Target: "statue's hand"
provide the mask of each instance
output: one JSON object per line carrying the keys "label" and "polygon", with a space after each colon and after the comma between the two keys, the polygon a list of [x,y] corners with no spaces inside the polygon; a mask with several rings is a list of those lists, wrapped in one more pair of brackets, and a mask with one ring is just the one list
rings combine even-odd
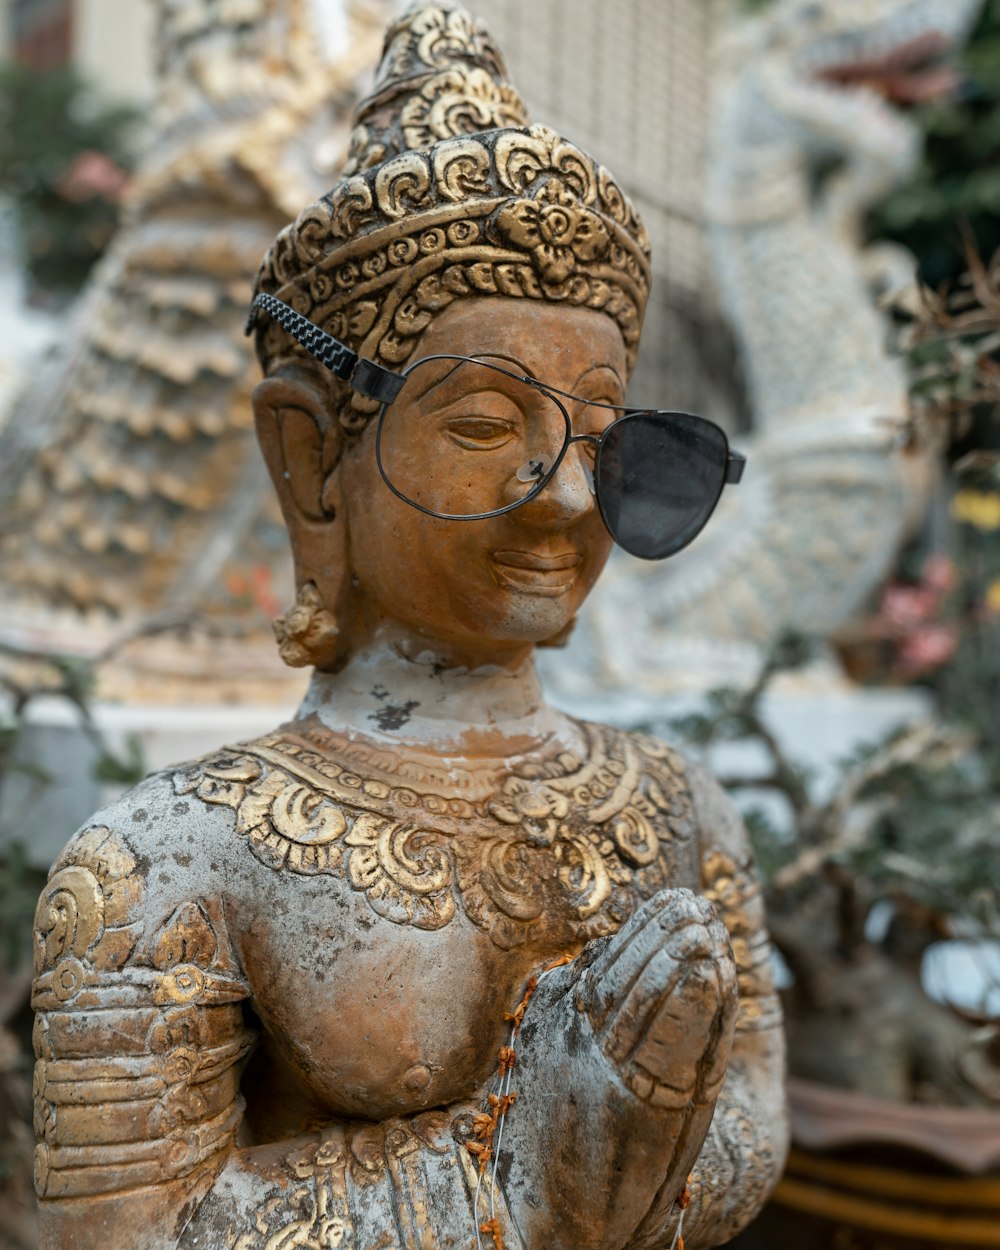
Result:
{"label": "statue's hand", "polygon": [[587,1014],[598,1043],[629,1089],[644,1103],[671,1111],[682,1111],[692,1104],[714,1103],[726,1073],[737,1003],[736,972],[728,933],[707,902],[686,890],[669,890],[648,901],[615,936],[599,943],[580,979],[574,995],[575,1007]]}
{"label": "statue's hand", "polygon": [[730,1054],[737,1002],[736,973],[727,932],[706,901],[685,890],[667,890],[645,903],[616,935],[592,943],[575,963],[542,979],[518,1041],[513,1083],[519,1097],[508,1119],[501,1155],[508,1197],[528,1244],[608,1250],[625,1242],[659,1196],[679,1193],[707,1132]]}

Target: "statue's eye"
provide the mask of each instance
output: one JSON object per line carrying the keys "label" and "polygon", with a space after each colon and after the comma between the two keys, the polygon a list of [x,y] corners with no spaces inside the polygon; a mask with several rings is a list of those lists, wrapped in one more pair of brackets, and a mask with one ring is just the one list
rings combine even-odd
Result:
{"label": "statue's eye", "polygon": [[474,450],[495,450],[505,445],[515,437],[515,427],[510,421],[484,416],[468,416],[449,420],[445,426],[445,431],[452,441],[462,447]]}
{"label": "statue's eye", "polygon": [[602,399],[589,405],[573,417],[573,425],[574,433],[595,435],[599,437],[616,418],[618,414],[615,409],[603,405],[613,405],[617,402],[614,398]]}

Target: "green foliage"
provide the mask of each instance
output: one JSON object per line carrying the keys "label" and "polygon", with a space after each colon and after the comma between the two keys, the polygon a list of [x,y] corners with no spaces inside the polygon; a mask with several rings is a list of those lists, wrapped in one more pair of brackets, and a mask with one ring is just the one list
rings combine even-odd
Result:
{"label": "green foliage", "polygon": [[841,889],[846,879],[866,909],[881,899],[907,900],[1000,938],[1000,756],[993,731],[999,710],[980,677],[963,687],[963,699],[943,704],[950,720],[940,726],[908,726],[862,748],[841,762],[832,798],[819,805],[810,798],[808,773],[785,753],[763,717],[762,702],[776,675],[801,666],[813,650],[807,641],[792,634],[778,640],[751,689],[720,688],[709,693],[704,711],[671,722],[674,731],[702,747],[720,741],[752,742],[761,747],[771,766],[760,774],[720,779],[737,797],[765,789],[781,795],[791,816],[792,829],[778,827],[768,810],[757,805],[746,812],[748,830],[770,894],[770,905],[775,916],[797,911],[834,873]]}
{"label": "green foliage", "polygon": [[953,97],[930,103],[914,111],[913,117],[925,136],[925,149],[920,165],[908,182],[896,189],[874,214],[869,228],[874,236],[900,241],[917,255],[923,277],[933,286],[957,277],[965,269],[958,223],[966,222],[984,255],[992,255],[1000,246],[1000,0],[988,0],[961,58],[965,86]]}
{"label": "green foliage", "polygon": [[980,931],[1000,937],[1000,914],[997,890],[1000,885],[1000,845],[997,810],[1000,799],[1000,777],[992,776],[988,759],[972,751],[953,759],[926,759],[894,769],[860,797],[863,802],[885,795],[890,799],[881,818],[874,823],[866,840],[840,857],[840,862],[865,879],[876,897],[908,897],[937,913],[974,923]]}
{"label": "green foliage", "polygon": [[0,859],[0,968],[14,969],[23,966],[30,955],[30,937],[36,902],[46,875],[29,864],[26,848],[22,842],[14,841],[6,844],[3,855]]}
{"label": "green foliage", "polygon": [[118,199],[131,161],[132,141],[139,115],[133,108],[101,103],[73,70],[39,72],[14,64],[0,68],[0,188],[14,200],[27,270],[37,286],[54,294],[70,294],[79,288],[110,239],[118,223]]}
{"label": "green foliage", "polygon": [[94,777],[102,782],[125,786],[136,785],[146,774],[147,770],[144,752],[140,739],[133,733],[126,738],[124,755],[115,754],[104,745],[94,767]]}

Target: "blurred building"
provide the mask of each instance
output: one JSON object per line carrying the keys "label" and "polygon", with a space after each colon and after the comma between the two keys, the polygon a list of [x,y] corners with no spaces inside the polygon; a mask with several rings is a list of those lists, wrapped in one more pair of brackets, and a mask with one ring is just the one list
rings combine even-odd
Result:
{"label": "blurred building", "polygon": [[148,0],[0,0],[0,58],[13,59],[39,70],[71,65],[87,78],[99,82],[104,95],[141,101],[151,98],[153,82],[153,12]]}

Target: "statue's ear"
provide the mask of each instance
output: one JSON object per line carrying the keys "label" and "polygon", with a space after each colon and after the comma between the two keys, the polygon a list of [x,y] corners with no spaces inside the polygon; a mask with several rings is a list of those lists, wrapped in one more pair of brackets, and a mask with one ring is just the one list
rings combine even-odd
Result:
{"label": "statue's ear", "polygon": [[[290,663],[312,663],[325,668],[336,664],[339,648],[336,638],[343,635],[344,598],[350,580],[346,564],[346,517],[339,517],[341,499],[339,466],[343,444],[343,430],[330,409],[330,398],[305,375],[289,372],[262,380],[252,395],[257,437],[276,491],[290,539],[299,594],[298,607],[275,626],[281,640],[283,630],[302,616],[302,603],[309,602],[313,616],[321,612],[323,624],[308,631],[316,645],[294,651],[282,644],[282,654]],[[305,658],[291,659],[293,652]]]}

